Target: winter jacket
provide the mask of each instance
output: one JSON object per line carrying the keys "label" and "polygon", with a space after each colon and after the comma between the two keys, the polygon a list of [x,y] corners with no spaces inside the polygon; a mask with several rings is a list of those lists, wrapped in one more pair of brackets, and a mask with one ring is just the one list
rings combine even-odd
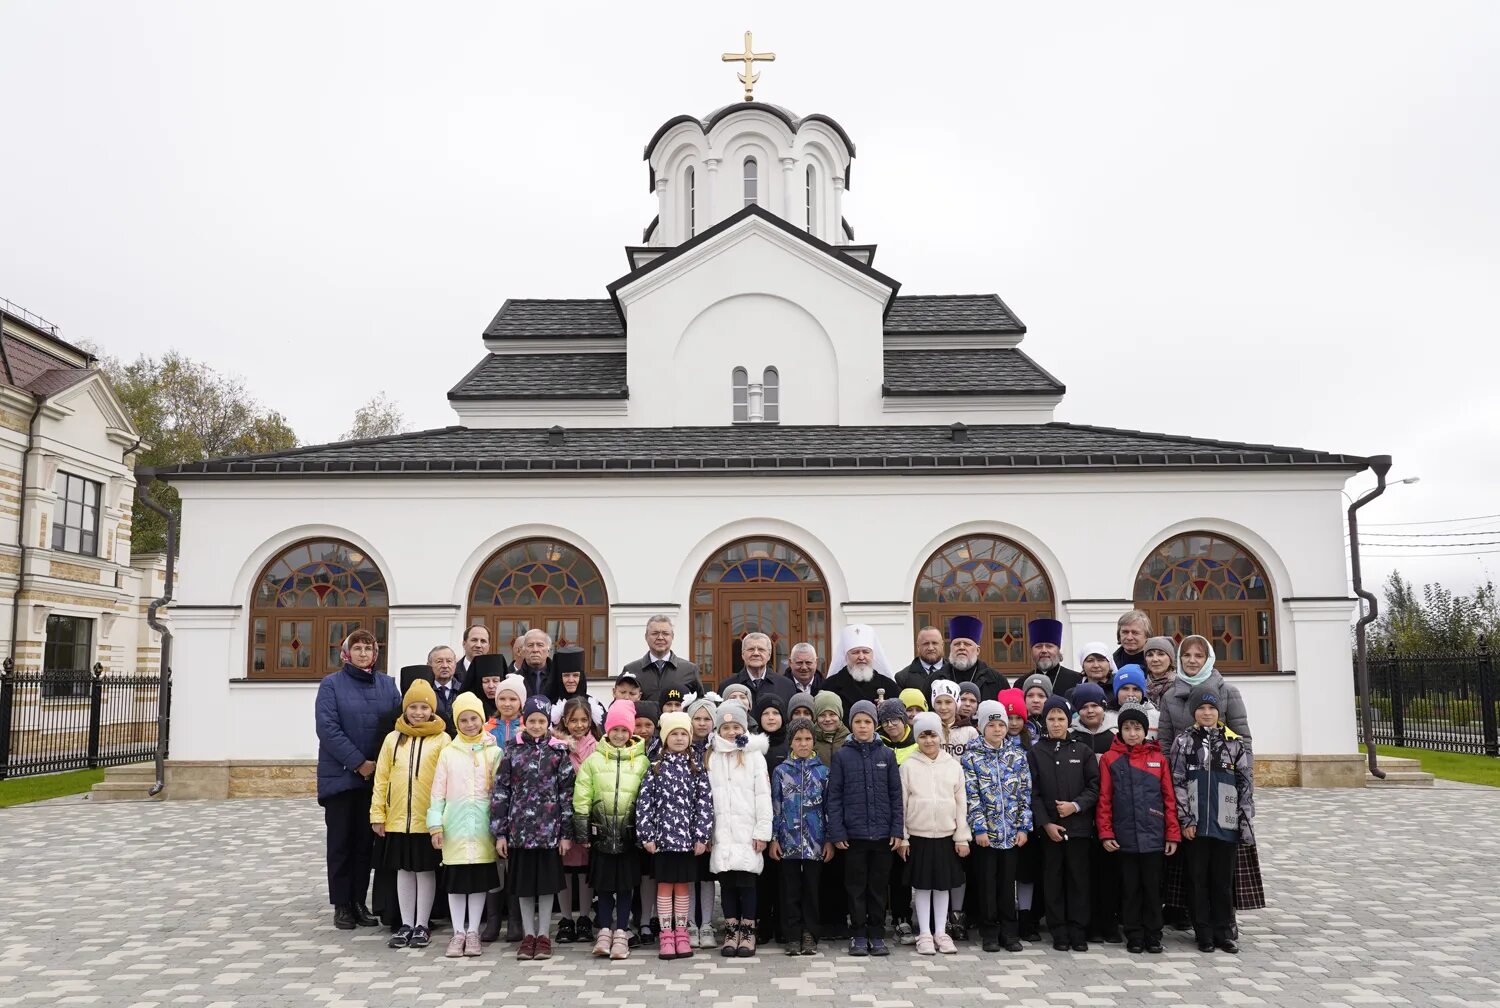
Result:
{"label": "winter jacket", "polygon": [[850,730],[841,720],[832,732],[826,731],[815,724],[814,733],[814,751],[822,763],[831,770],[834,754],[846,741],[850,736]]}
{"label": "winter jacket", "polygon": [[315,702],[315,727],[318,740],[317,795],[320,801],[337,794],[366,787],[368,781],[358,773],[358,768],[367,761],[375,760],[386,735],[401,712],[401,697],[393,680],[383,673],[361,670],[346,662],[340,670],[325,677],[319,684]]}
{"label": "winter jacket", "polygon": [[997,699],[999,693],[1004,690],[1010,688],[1010,680],[1001,672],[989,666],[980,658],[967,673],[958,673],[962,678],[957,681],[970,681],[979,688],[981,701]]}
{"label": "winter jacket", "polygon": [[[1179,734],[1194,726],[1194,712],[1187,707],[1195,687],[1178,676],[1161,696],[1158,724],[1158,738],[1169,751]],[[1214,670],[1200,687],[1205,691],[1217,694],[1220,702],[1220,720],[1239,737],[1247,741],[1251,739],[1246,706],[1237,687],[1225,681],[1221,674]]]}
{"label": "winter jacket", "polygon": [[[1049,822],[1064,828],[1070,838],[1092,836],[1094,832],[1094,811],[1099,791],[1099,771],[1097,759],[1086,743],[1071,736],[1061,740],[1046,738],[1037,742],[1028,754],[1033,778],[1033,817],[1040,833]],[[1079,807],[1077,811],[1061,818],[1056,815],[1055,801],[1076,802]]]}
{"label": "winter jacket", "polygon": [[1071,734],[1090,748],[1097,758],[1101,757],[1112,749],[1116,739],[1116,733],[1106,717],[1106,721],[1097,732],[1085,727],[1075,719],[1072,725]]}
{"label": "winter jacket", "polygon": [[641,784],[636,807],[637,839],[641,846],[655,842],[659,852],[691,852],[697,843],[712,843],[714,828],[714,803],[708,774],[690,753],[664,753],[645,775]]}
{"label": "winter jacket", "polygon": [[[426,833],[432,786],[438,759],[450,738],[443,731],[427,736],[405,736],[399,731],[392,731],[386,738],[377,759],[369,821],[373,824],[383,824],[387,833]],[[397,745],[404,738],[405,744]]]}
{"label": "winter jacket", "polygon": [[1156,742],[1149,740],[1137,746],[1129,746],[1117,738],[1111,749],[1100,761],[1100,791],[1096,814],[1097,834],[1101,840],[1114,839],[1126,853],[1154,853],[1163,851],[1166,843],[1179,841],[1181,837],[1177,816],[1174,787],[1167,759]]}
{"label": "winter jacket", "polygon": [[877,732],[877,739],[895,754],[898,767],[906,762],[909,757],[916,751],[916,736],[908,725],[904,737],[899,740],[892,741],[882,732]]}
{"label": "winter jacket", "polygon": [[642,780],[650,765],[645,755],[643,741],[633,736],[625,748],[616,748],[605,739],[599,740],[595,749],[583,762],[576,778],[573,793],[574,836],[590,844],[593,850],[605,854],[621,854],[635,845],[635,809]]}
{"label": "winter jacket", "polygon": [[1025,749],[1017,736],[1008,736],[998,749],[982,739],[967,748],[960,762],[964,772],[968,822],[971,835],[987,834],[990,847],[1008,849],[1015,846],[1017,832],[1031,833],[1033,829],[1031,772]]}
{"label": "winter jacket", "polygon": [[1255,843],[1253,828],[1253,758],[1249,745],[1231,730],[1218,726],[1210,729],[1195,727],[1181,733],[1173,743],[1168,757],[1175,789],[1176,809],[1181,828],[1197,827],[1197,837],[1251,845]]}
{"label": "winter jacket", "polygon": [[941,679],[956,681],[968,681],[969,673],[961,673],[952,667],[946,659],[941,659],[937,669],[933,674],[928,673],[920,657],[914,657],[910,664],[896,673],[895,678],[897,694],[902,690],[912,688],[920,690],[930,707],[931,701],[931,682]]}
{"label": "winter jacket", "polygon": [[815,755],[807,758],[788,757],[771,775],[771,788],[773,811],[773,839],[779,844],[782,860],[821,860],[823,844],[827,841],[826,795],[830,769]]}
{"label": "winter jacket", "polygon": [[491,734],[496,744],[502,751],[524,733],[522,721],[519,717],[507,720],[501,720],[497,712],[489,718],[485,725],[485,730]]}
{"label": "winter jacket", "polygon": [[569,750],[566,744],[547,735],[538,739],[525,732],[504,749],[497,769],[490,807],[491,833],[497,841],[504,839],[512,847],[524,849],[556,849],[562,839],[573,839],[572,795],[574,790],[575,774]]}
{"label": "winter jacket", "polygon": [[767,746],[765,735],[743,735],[733,741],[715,734],[708,758],[708,769],[713,801],[713,844],[710,867],[713,872],[740,871],[760,874],[763,866],[762,855],[754,850],[752,840],[770,841],[772,837],[772,803],[765,758]]}
{"label": "winter jacket", "polygon": [[971,723],[960,725],[956,723],[953,727],[943,726],[944,748],[956,758],[961,758],[968,748],[976,744],[980,736],[978,728]]}
{"label": "winter jacket", "polygon": [[488,816],[491,787],[501,753],[489,734],[481,731],[480,742],[469,743],[458,737],[444,747],[438,761],[427,818],[428,832],[442,831],[444,835],[443,863],[447,865],[494,863],[497,859]]}
{"label": "winter jacket", "polygon": [[955,843],[968,843],[971,837],[968,821],[963,769],[958,760],[940,747],[932,760],[918,750],[913,753],[900,768],[905,835],[929,838],[952,838]]}
{"label": "winter jacket", "polygon": [[826,798],[829,838],[834,844],[848,841],[899,838],[905,837],[901,779],[895,754],[878,738],[863,743],[851,737],[834,754]]}

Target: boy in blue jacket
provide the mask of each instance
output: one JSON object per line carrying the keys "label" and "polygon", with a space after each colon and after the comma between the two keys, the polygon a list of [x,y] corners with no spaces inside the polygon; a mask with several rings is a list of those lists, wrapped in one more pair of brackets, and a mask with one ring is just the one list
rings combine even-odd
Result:
{"label": "boy in blue jacket", "polygon": [[830,771],[815,753],[813,721],[804,717],[793,719],[789,731],[790,755],[771,773],[773,836],[769,856],[779,863],[781,922],[787,940],[784,949],[787,955],[817,955],[820,910],[818,896],[822,864],[832,859],[832,844],[828,841],[825,799]]}
{"label": "boy in blue jacket", "polygon": [[851,934],[850,956],[888,956],[890,951],[884,940],[885,896],[889,883],[892,854],[902,843],[904,831],[901,781],[895,753],[876,737],[877,709],[870,701],[857,701],[850,709],[851,738],[835,752],[827,789],[828,837],[845,855],[845,885],[848,896]]}

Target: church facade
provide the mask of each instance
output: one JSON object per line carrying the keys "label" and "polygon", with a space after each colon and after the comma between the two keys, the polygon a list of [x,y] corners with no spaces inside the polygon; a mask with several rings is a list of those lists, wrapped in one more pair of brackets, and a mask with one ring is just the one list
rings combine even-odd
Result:
{"label": "church facade", "polygon": [[893,660],[909,658],[916,629],[964,613],[985,621],[984,658],[1009,675],[1030,668],[1025,622],[1048,615],[1064,622],[1066,665],[1085,641],[1114,641],[1117,616],[1144,608],[1160,634],[1205,633],[1249,706],[1262,779],[1286,783],[1361,785],[1364,774],[1355,739],[1341,489],[1367,460],[1335,453],[1058,422],[1065,385],[1021,348],[1028,330],[997,294],[911,295],[877,266],[877,245],[857,243],[843,209],[856,147],[837,121],[748,100],[662,125],[644,149],[658,214],[626,254],[628,269],[588,300],[507,300],[483,333],[478,363],[447,392],[459,423],[447,428],[161,470],[183,498],[183,578],[170,614],[176,642],[171,781],[178,797],[244,792],[238,781],[309,760],[316,750],[311,711],[317,680],[337,666],[338,641],[358,625],[378,634],[386,669],[421,662],[435,643],[458,644],[468,623],[484,622],[499,649],[529,626],[586,649],[589,677],[602,680],[642,653],[646,619],[663,612],[676,621],[676,647],[716,681],[738,670],[738,641],[753,629],[771,634],[780,661],[796,641],[813,642],[825,667],[843,664],[827,650],[848,623],[873,624]]}

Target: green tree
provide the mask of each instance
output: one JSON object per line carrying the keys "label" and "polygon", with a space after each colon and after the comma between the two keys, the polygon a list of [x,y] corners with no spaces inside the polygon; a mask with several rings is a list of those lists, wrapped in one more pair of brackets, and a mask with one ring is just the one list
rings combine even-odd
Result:
{"label": "green tree", "polygon": [[342,435],[341,440],[353,440],[383,437],[404,433],[408,427],[399,405],[387,398],[385,392],[381,391],[356,411],[351,427]]}
{"label": "green tree", "polygon": [[[174,350],[156,358],[143,355],[128,364],[98,352],[101,366],[148,447],[136,460],[137,467],[156,467],[201,461],[217,457],[276,451],[296,447],[299,440],[282,415],[259,405],[240,378],[221,375],[207,365]],[[136,500],[133,508],[132,551],[139,553],[165,549],[165,521]],[[156,481],[150,490],[151,496],[180,516],[180,501],[174,488]]]}
{"label": "green tree", "polygon": [[1412,584],[1394,570],[1385,582],[1380,615],[1371,630],[1370,642],[1372,649],[1384,650],[1392,643],[1403,654],[1471,652],[1476,649],[1482,635],[1493,649],[1500,644],[1500,606],[1494,584],[1487,582],[1468,595],[1459,595],[1439,584],[1425,584],[1419,596]]}

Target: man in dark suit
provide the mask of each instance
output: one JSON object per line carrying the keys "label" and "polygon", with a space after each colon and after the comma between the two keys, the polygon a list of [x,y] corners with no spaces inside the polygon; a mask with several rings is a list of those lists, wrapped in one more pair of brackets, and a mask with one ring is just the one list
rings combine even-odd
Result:
{"label": "man in dark suit", "polygon": [[937,627],[927,626],[919,630],[916,637],[916,655],[910,664],[896,674],[896,683],[899,691],[910,688],[920,689],[930,706],[931,698],[931,683],[938,679],[948,679],[956,682],[967,680],[968,676],[952,670],[944,658],[943,633]]}
{"label": "man in dark suit", "polygon": [[1009,680],[1004,674],[988,665],[981,657],[981,645],[984,638],[985,623],[975,616],[962,615],[950,618],[948,625],[950,644],[949,666],[953,674],[951,678],[957,682],[971,681],[979,689],[981,701],[997,699],[1000,692],[1009,688]]}
{"label": "man in dark suit", "polygon": [[768,635],[758,632],[750,632],[741,639],[741,656],[744,664],[741,672],[731,677],[721,684],[721,688],[736,683],[744,684],[750,689],[753,703],[767,690],[778,695],[788,703],[797,690],[791,679],[778,675],[771,670],[772,642]]}
{"label": "man in dark suit", "polygon": [[405,666],[401,669],[400,686],[403,696],[413,681],[419,678],[424,679],[433,686],[437,700],[437,707],[434,712],[443,720],[450,738],[456,736],[456,726],[452,711],[453,701],[464,689],[456,673],[456,657],[452,648],[447,645],[437,645],[429,651],[427,665]]}
{"label": "man in dark suit", "polygon": [[801,642],[794,645],[789,654],[787,671],[783,674],[792,681],[794,692],[805,692],[815,697],[825,686],[825,678],[818,668],[818,655],[812,644],[807,642]]}
{"label": "man in dark suit", "polygon": [[488,629],[482,624],[473,624],[466,629],[463,643],[464,655],[456,664],[455,674],[463,692],[470,692],[482,697],[481,681],[473,668],[473,660],[480,655],[490,653],[490,637]]}
{"label": "man in dark suit", "polygon": [[649,651],[642,657],[625,665],[621,674],[633,677],[641,688],[641,699],[660,703],[665,690],[673,685],[685,694],[694,693],[701,696],[704,690],[699,669],[694,663],[673,653],[672,648],[675,632],[671,618],[665,615],[655,615],[648,620],[645,636]]}
{"label": "man in dark suit", "polygon": [[1069,669],[1061,665],[1060,650],[1063,628],[1061,622],[1054,619],[1036,619],[1028,623],[1027,631],[1036,672],[1046,675],[1053,681],[1053,694],[1065,696],[1076,686],[1083,681],[1082,673]]}
{"label": "man in dark suit", "polygon": [[516,671],[522,678],[529,696],[544,696],[555,701],[561,692],[561,684],[554,671],[551,659],[553,641],[544,630],[533,628],[523,635],[519,665]]}

